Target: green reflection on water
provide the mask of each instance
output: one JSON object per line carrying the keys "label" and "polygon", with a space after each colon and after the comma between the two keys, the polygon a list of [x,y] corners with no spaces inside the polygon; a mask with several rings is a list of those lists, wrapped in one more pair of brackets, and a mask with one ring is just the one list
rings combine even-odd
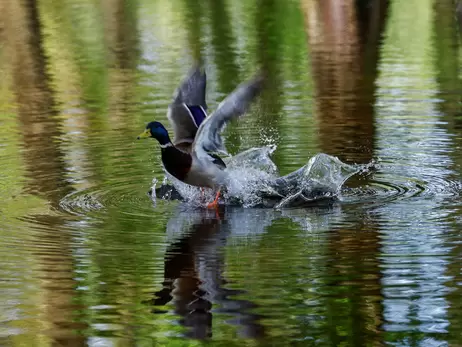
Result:
{"label": "green reflection on water", "polygon": [[[265,0],[243,1],[141,0],[63,0],[1,3],[0,160],[1,167],[0,206],[2,217],[0,252],[4,263],[0,286],[5,292],[0,316],[5,325],[0,331],[1,342],[13,346],[85,345],[91,337],[110,345],[199,345],[183,336],[209,338],[218,345],[381,345],[386,342],[417,344],[430,337],[460,343],[460,291],[456,279],[450,283],[454,292],[447,297],[449,333],[418,332],[420,322],[412,311],[407,314],[410,321],[402,332],[386,331],[381,266],[381,215],[347,208],[299,211],[289,216],[273,212],[221,211],[219,215],[200,214],[197,222],[182,221],[174,203],[161,201],[153,208],[146,194],[153,176],[163,178],[157,146],[152,142],[136,142],[135,137],[146,122],[156,119],[166,122],[166,109],[174,89],[194,61],[204,60],[208,75],[208,103],[212,111],[235,86],[261,68],[267,73],[269,87],[247,116],[226,129],[228,148],[232,153],[269,142],[279,144],[274,157],[283,175],[305,164],[310,155],[323,151],[349,162],[368,162],[384,149],[378,139],[403,130],[402,139],[391,139],[399,150],[416,137],[443,130],[456,135],[450,152],[454,170],[460,172],[460,107],[459,46],[451,1],[360,1],[366,20],[358,24],[354,2],[344,2],[350,16],[334,18],[328,4],[315,0],[289,1]],[[59,204],[68,193],[80,193],[82,207],[67,211]],[[203,299],[199,294],[199,281],[214,285],[215,297]],[[460,278],[460,263],[455,261],[447,271],[455,279]],[[191,315],[187,305],[196,299],[205,307]],[[155,293],[173,299],[154,308]],[[434,109],[438,109],[445,126],[435,125]],[[402,100],[394,100],[393,88],[400,90]],[[460,249],[453,246],[450,257],[457,259]],[[349,29],[334,24],[345,19]],[[172,278],[177,281],[176,291],[172,297]],[[178,234],[169,240],[168,229]],[[395,126],[405,116],[406,124]],[[452,220],[452,230],[461,225]],[[310,223],[302,227],[300,218]],[[427,101],[437,97],[443,102]]]}

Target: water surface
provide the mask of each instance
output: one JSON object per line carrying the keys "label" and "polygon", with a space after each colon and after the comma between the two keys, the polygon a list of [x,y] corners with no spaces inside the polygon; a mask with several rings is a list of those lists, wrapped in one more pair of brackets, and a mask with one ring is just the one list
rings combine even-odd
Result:
{"label": "water surface", "polygon": [[[25,2],[13,1],[0,5],[0,72],[0,218],[0,346],[182,346],[207,344],[233,346],[363,346],[454,346],[462,344],[461,205],[462,129],[459,26],[452,0],[345,1],[341,7],[334,1],[301,0],[201,1],[178,0],[136,1],[41,0]],[[166,109],[178,83],[197,59],[204,59],[208,77],[207,101],[211,110],[236,86],[260,69],[267,71],[268,86],[247,116],[225,129],[227,149],[234,154],[255,146],[276,145],[272,158],[283,176],[305,165],[316,154],[325,153],[352,165],[367,165],[370,169],[348,180],[336,201],[323,201],[305,208],[277,209],[224,207],[215,213],[175,201],[151,200],[147,194],[153,179],[163,180],[159,151],[154,141],[136,142],[136,136],[150,120],[166,121]]]}

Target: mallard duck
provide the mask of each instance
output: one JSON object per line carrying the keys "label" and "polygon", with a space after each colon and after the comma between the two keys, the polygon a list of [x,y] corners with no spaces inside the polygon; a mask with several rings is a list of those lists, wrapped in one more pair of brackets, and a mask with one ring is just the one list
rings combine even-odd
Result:
{"label": "mallard duck", "polygon": [[[238,86],[218,107],[210,116],[206,117],[205,110],[205,73],[201,79],[192,78],[192,73],[179,88],[173,102],[169,107],[168,117],[174,128],[174,141],[172,142],[166,129],[160,122],[155,121],[148,123],[144,132],[138,136],[138,139],[151,137],[157,139],[160,145],[162,162],[167,172],[182,182],[195,186],[211,188],[217,191],[214,201],[206,206],[212,208],[217,207],[220,192],[222,187],[226,186],[228,175],[225,170],[226,166],[223,161],[216,153],[227,153],[220,134],[223,128],[230,120],[243,115],[247,110],[254,99],[261,91],[263,78],[258,76],[251,80]],[[186,91],[190,92],[188,98],[194,94],[199,105],[189,105],[185,103]],[[201,106],[203,119],[196,115],[200,114],[194,106]],[[199,85],[199,81],[203,81],[204,90]],[[183,112],[177,111],[182,108]]]}

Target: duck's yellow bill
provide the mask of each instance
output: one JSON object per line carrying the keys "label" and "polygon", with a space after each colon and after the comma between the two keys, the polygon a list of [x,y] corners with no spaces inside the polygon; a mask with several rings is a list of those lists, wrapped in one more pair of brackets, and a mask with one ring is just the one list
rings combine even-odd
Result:
{"label": "duck's yellow bill", "polygon": [[137,139],[147,138],[151,136],[149,129],[146,129],[144,132],[138,135]]}

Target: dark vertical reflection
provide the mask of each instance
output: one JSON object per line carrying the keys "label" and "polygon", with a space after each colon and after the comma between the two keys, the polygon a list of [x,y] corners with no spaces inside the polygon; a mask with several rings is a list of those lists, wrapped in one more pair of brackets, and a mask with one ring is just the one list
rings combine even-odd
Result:
{"label": "dark vertical reflection", "polygon": [[202,1],[194,0],[183,0],[183,5],[185,9],[183,16],[186,25],[188,38],[188,42],[193,60],[197,62],[203,61],[203,53],[204,49],[203,44],[203,37],[205,34],[203,28],[203,5]]}
{"label": "dark vertical reflection", "polygon": [[[24,0],[22,1],[7,1],[4,5],[3,19],[5,34],[5,48],[8,52],[13,73],[13,89],[16,95],[18,118],[21,130],[24,161],[27,179],[26,187],[29,192],[46,199],[53,207],[57,207],[61,197],[71,189],[66,180],[66,172],[61,149],[58,140],[61,135],[60,129],[61,125],[54,108],[55,104],[47,72],[47,59],[44,54],[41,22],[37,0]],[[49,215],[32,217],[34,224],[38,226],[36,234],[38,250],[35,254],[39,263],[37,272],[42,287],[43,303],[42,308],[48,330],[43,333],[52,340],[51,346],[85,346],[85,338],[75,332],[83,326],[77,323],[75,314],[77,307],[73,302],[76,284],[70,234],[63,230],[63,221]]]}
{"label": "dark vertical reflection", "polygon": [[456,0],[455,3],[455,14],[457,18],[459,31],[462,32],[462,0]]}
{"label": "dark vertical reflection", "polygon": [[85,306],[77,295],[76,266],[75,259],[73,255],[75,251],[72,245],[72,237],[68,230],[63,230],[62,218],[47,216],[34,216],[30,220],[35,226],[39,226],[36,240],[37,246],[34,254],[40,264],[38,273],[43,299],[43,311],[46,330],[41,332],[51,340],[50,346],[67,346],[72,347],[87,346],[86,338],[83,332],[88,328],[84,314]]}
{"label": "dark vertical reflection", "polygon": [[[240,71],[237,61],[236,47],[237,43],[232,31],[232,25],[228,8],[225,0],[207,0],[210,15],[211,35],[211,44],[213,48],[217,74],[218,92],[222,93],[224,98],[228,94],[233,91],[237,84],[241,82]],[[227,131],[227,135],[229,140],[228,151],[234,152],[240,149],[240,135],[234,124],[230,124]]]}
{"label": "dark vertical reflection", "polygon": [[[456,9],[456,15],[462,8],[460,2],[456,8],[452,0],[439,0],[434,3],[433,19],[434,37],[433,43],[435,52],[436,81],[438,85],[438,98],[442,101],[435,104],[440,112],[450,134],[457,135],[450,138],[455,142],[451,145],[456,148],[451,155],[460,173],[462,166],[458,148],[462,147],[462,114],[460,106],[462,86],[459,76],[459,36],[458,32],[461,18],[459,13],[459,24],[454,17],[454,10]],[[447,266],[447,276],[452,279],[445,284],[452,289],[446,297],[449,303],[447,315],[450,323],[448,329],[448,341],[450,345],[456,345],[460,340],[460,327],[462,323],[462,305],[460,300],[462,293],[460,285],[461,269],[457,261],[461,259],[462,247],[459,242],[451,242],[447,245],[451,248],[451,260]],[[456,223],[451,223],[454,231],[460,230],[460,226]],[[454,211],[454,215],[460,215],[460,207]],[[448,241],[454,241],[450,237]]]}
{"label": "dark vertical reflection", "polygon": [[[128,146],[122,151],[116,153],[111,145],[106,141],[99,141],[100,137],[110,134],[111,129],[119,129],[111,136],[121,136],[127,138],[133,137],[133,129],[137,124],[133,116],[140,113],[138,101],[138,66],[140,54],[138,24],[138,0],[105,0],[101,3],[104,23],[104,38],[98,48],[103,54],[108,56],[108,60],[103,67],[94,63],[94,70],[86,77],[98,81],[104,74],[104,89],[107,89],[107,95],[102,95],[101,92],[96,93],[93,102],[85,105],[106,105],[108,110],[96,109],[87,115],[90,126],[87,130],[93,143],[88,149],[89,160],[92,166],[93,179],[97,182],[107,182],[108,176],[114,177],[118,167],[114,163],[114,156],[118,155],[126,157],[135,156],[134,147]],[[88,57],[82,57],[81,65]]]}
{"label": "dark vertical reflection", "polygon": [[[248,338],[261,338],[265,335],[263,327],[259,322],[261,317],[246,311],[257,307],[251,302],[233,297],[244,292],[226,288],[227,281],[223,278],[224,264],[224,247],[229,233],[229,229],[226,223],[226,211],[222,210],[219,215],[211,214],[207,211],[201,211],[196,221],[185,230],[174,230],[175,234],[183,234],[184,236],[170,245],[165,256],[163,289],[155,293],[155,297],[152,301],[153,306],[163,306],[172,301],[175,308],[175,313],[181,317],[180,323],[188,328],[187,336],[199,339],[204,339],[212,336],[213,315],[211,311],[212,305],[217,305],[215,312],[223,313],[232,317],[231,322],[239,327],[241,337]],[[153,312],[162,312],[156,307]],[[175,226],[179,225],[174,221]]]}
{"label": "dark vertical reflection", "polygon": [[117,69],[133,69],[137,67],[139,52],[139,37],[137,27],[138,22],[137,18],[138,0],[103,0],[103,13],[105,21],[105,35],[109,54],[112,54],[111,65]]}
{"label": "dark vertical reflection", "polygon": [[344,1],[322,0],[301,0],[302,8],[304,12],[307,35],[312,58],[312,68],[316,91],[316,112],[319,124],[321,150],[337,156],[344,160],[366,162],[373,157],[375,132],[374,123],[375,83],[382,34],[385,26],[388,4],[388,0],[350,0]]}
{"label": "dark vertical reflection", "polygon": [[[123,142],[133,137],[134,129],[138,129],[139,123],[133,119],[139,112],[139,75],[138,66],[140,59],[140,34],[138,30],[138,0],[105,0],[102,4],[105,31],[104,50],[109,55],[110,59],[106,67],[107,79],[107,112],[89,114],[93,126],[89,130],[94,143],[89,148],[90,156],[97,185],[115,185],[134,180],[127,172],[137,167],[142,170],[141,162],[127,159],[136,157],[140,147],[125,145],[118,149],[109,141],[98,141],[102,136],[118,138]],[[139,228],[134,221],[115,209],[107,212],[109,216],[102,223],[97,245],[93,249],[93,261],[100,280],[93,294],[97,296],[99,302],[115,306],[107,311],[117,316],[117,321],[123,328],[124,342],[130,345],[135,345],[145,326],[144,317],[137,310],[136,303],[141,294],[141,285],[145,268],[152,256],[152,249],[146,236],[139,233]],[[105,322],[105,313],[93,316],[94,322]],[[130,167],[125,166],[125,161],[130,162]],[[140,217],[141,222],[146,220]]]}
{"label": "dark vertical reflection", "polygon": [[383,321],[383,311],[381,287],[380,248],[380,238],[377,224],[368,216],[359,216],[358,219],[363,221],[357,223],[354,228],[343,228],[336,230],[330,240],[331,256],[328,263],[329,293],[331,294],[326,300],[327,321],[331,323],[327,326],[330,343],[336,346],[344,344],[355,346],[382,346],[384,337],[381,328]]}
{"label": "dark vertical reflection", "polygon": [[[382,34],[385,24],[388,1],[384,0],[358,1],[302,0],[301,4],[305,15],[305,22],[311,56],[313,74],[316,90],[316,111],[319,125],[321,150],[347,161],[360,162],[369,162],[373,156],[375,136],[374,120],[375,82]],[[335,298],[341,297],[345,298],[340,309],[338,300],[327,300],[327,311],[331,322],[328,335],[332,345],[348,344],[358,346],[382,344],[381,324],[383,315],[380,274],[380,242],[377,224],[368,216],[359,216],[358,220],[364,220],[353,228],[342,228],[336,231],[330,241],[332,258],[330,262],[330,278],[336,279],[331,286]],[[346,337],[338,332],[347,331]]]}
{"label": "dark vertical reflection", "polygon": [[[434,23],[434,38],[436,81],[438,85],[438,97],[443,101],[436,104],[444,119],[448,124],[449,129],[451,133],[460,132],[462,129],[462,115],[460,111],[461,92],[462,90],[461,81],[459,77],[459,39],[457,29],[457,24],[454,18],[454,6],[451,0],[442,0],[434,3],[433,19]],[[455,138],[456,141],[460,136]]]}
{"label": "dark vertical reflection", "polygon": [[237,64],[236,45],[236,41],[232,31],[231,22],[228,9],[225,0],[209,0],[207,1],[210,11],[211,33],[211,44],[214,50],[215,58],[215,63],[217,67],[218,91],[225,94],[230,93],[236,86],[236,82],[240,82],[240,72]]}
{"label": "dark vertical reflection", "polygon": [[5,46],[9,54],[13,75],[13,88],[16,96],[18,115],[22,136],[24,161],[28,176],[27,187],[28,191],[46,197],[55,206],[62,195],[68,188],[65,178],[65,170],[62,153],[57,139],[60,135],[60,123],[54,110],[54,103],[53,94],[49,86],[49,80],[46,69],[46,61],[42,42],[43,38],[39,15],[36,1],[32,0],[6,2],[4,15],[5,31]]}
{"label": "dark vertical reflection", "polygon": [[109,74],[109,95],[108,116],[112,127],[117,127],[122,132],[126,132],[129,137],[131,134],[131,127],[133,123],[133,118],[129,113],[135,113],[137,74],[137,68],[140,54],[139,43],[139,34],[137,28],[138,19],[137,14],[138,5],[136,0],[105,0],[104,5],[104,9],[106,48],[107,52],[112,52],[111,67]]}

